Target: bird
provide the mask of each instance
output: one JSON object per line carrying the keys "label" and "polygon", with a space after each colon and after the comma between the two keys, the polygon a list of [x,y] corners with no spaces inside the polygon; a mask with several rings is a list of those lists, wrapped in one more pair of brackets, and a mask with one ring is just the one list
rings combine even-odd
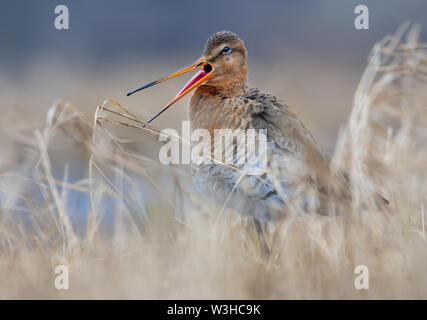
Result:
{"label": "bird", "polygon": [[[323,202],[329,169],[327,159],[310,132],[284,102],[271,94],[249,86],[247,82],[248,69],[247,60],[248,53],[244,43],[237,35],[229,31],[219,31],[210,36],[205,44],[202,56],[192,64],[169,75],[156,80],[128,93],[127,96],[193,70],[200,69],[169,103],[146,122],[150,123],[186,94],[193,91],[189,106],[190,125],[192,130],[201,129],[207,130],[213,138],[214,131],[220,129],[265,130],[267,149],[267,168],[260,174],[256,174],[259,163],[258,155],[254,153],[248,156],[256,159],[244,164],[211,162],[207,163],[192,164],[192,173],[193,183],[198,190],[213,198],[220,203],[224,203],[253,219],[258,234],[262,234],[262,222],[277,220],[285,209],[292,207],[295,212],[303,212],[314,211],[318,213],[325,208]],[[230,146],[235,154],[238,146],[234,143]],[[269,251],[268,247],[262,239],[265,251]]]}

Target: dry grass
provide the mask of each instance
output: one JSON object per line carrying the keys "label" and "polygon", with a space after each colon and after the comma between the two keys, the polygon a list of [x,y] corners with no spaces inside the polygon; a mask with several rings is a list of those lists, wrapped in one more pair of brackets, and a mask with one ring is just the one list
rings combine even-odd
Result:
{"label": "dry grass", "polygon": [[[355,96],[353,110],[347,125],[341,132],[332,159],[334,170],[347,173],[351,182],[351,200],[337,197],[330,199],[338,205],[348,201],[349,211],[338,217],[286,215],[271,231],[273,255],[269,261],[262,260],[250,224],[240,214],[228,212],[217,219],[221,210],[193,190],[186,167],[163,166],[154,160],[157,148],[137,150],[141,141],[154,145],[158,131],[152,127],[142,128],[143,120],[113,101],[107,101],[97,109],[94,122],[88,121],[69,103],[56,102],[50,109],[45,128],[34,131],[19,122],[2,125],[5,133],[1,161],[3,169],[0,174],[0,298],[242,298],[250,299],[317,298],[427,298],[427,247],[425,229],[425,213],[427,189],[427,45],[418,43],[418,29],[403,27],[394,35],[387,37],[375,46]],[[54,287],[54,266],[65,263],[70,269],[70,290],[57,291]],[[361,264],[368,266],[370,273],[370,289],[359,291],[354,288],[354,267]],[[141,131],[138,142],[118,139],[117,123]],[[75,179],[73,173],[73,152],[78,152],[88,167],[85,176]],[[387,205],[378,204],[378,193],[391,202]],[[51,161],[62,153],[65,159],[60,164]]]}

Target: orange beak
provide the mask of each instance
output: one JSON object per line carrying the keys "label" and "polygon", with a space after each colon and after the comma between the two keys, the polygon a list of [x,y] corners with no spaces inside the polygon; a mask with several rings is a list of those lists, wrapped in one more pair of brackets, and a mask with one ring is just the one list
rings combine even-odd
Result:
{"label": "orange beak", "polygon": [[178,76],[198,68],[203,68],[195,74],[191,79],[171,101],[164,107],[147,121],[148,124],[156,118],[166,110],[173,104],[180,99],[185,95],[191,91],[204,83],[213,77],[213,73],[214,69],[207,61],[204,56],[191,65],[179,70],[174,73],[147,84],[126,94],[128,96],[142,90]]}

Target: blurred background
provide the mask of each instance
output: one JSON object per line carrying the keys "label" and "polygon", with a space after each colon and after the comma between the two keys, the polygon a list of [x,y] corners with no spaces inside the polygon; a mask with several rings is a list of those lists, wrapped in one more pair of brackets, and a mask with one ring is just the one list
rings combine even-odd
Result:
{"label": "blurred background", "polygon": [[[15,114],[19,118],[24,114],[36,123],[44,120],[46,111],[57,98],[71,102],[91,118],[97,106],[106,99],[113,98],[146,118],[168,102],[191,75],[182,77],[128,98],[124,93],[190,63],[200,56],[206,39],[214,32],[225,29],[235,32],[245,41],[249,54],[249,84],[270,92],[284,100],[309,128],[324,148],[331,151],[340,126],[348,117],[354,92],[362,74],[372,45],[388,33],[394,32],[401,23],[408,21],[420,23],[422,28],[426,20],[427,4],[426,0],[348,1],[335,0],[241,1],[163,1],[63,0],[59,1],[1,0],[0,17],[0,93],[3,118]],[[155,122],[159,128],[169,127],[180,128],[180,121],[187,118],[188,96]],[[359,30],[354,29],[354,8],[360,4],[368,5],[370,15],[370,30]],[[63,4],[69,8],[69,30],[58,30],[54,28],[55,6]]]}
{"label": "blurred background", "polygon": [[[200,57],[206,40],[213,32],[231,30],[244,40],[248,50],[249,85],[270,92],[287,103],[328,153],[333,150],[340,129],[349,118],[355,93],[374,45],[405,22],[418,23],[426,31],[427,0],[337,0],[235,1],[51,0],[0,0],[0,284],[0,298],[68,298],[72,297],[147,298],[306,298],[427,297],[424,213],[426,189],[425,151],[425,78],[415,78],[426,73],[412,58],[410,49],[396,56],[403,73],[415,66],[419,72],[410,72],[402,87],[386,81],[382,85],[383,100],[365,106],[364,110],[379,112],[377,117],[359,119],[346,137],[344,150],[356,160],[347,166],[354,177],[356,194],[354,206],[358,211],[374,194],[370,190],[385,190],[398,197],[384,212],[368,206],[362,219],[351,219],[351,227],[309,214],[304,220],[291,220],[279,228],[279,268],[264,268],[253,253],[245,228],[222,215],[222,209],[216,209],[199,193],[192,192],[188,166],[163,166],[158,161],[159,143],[157,137],[144,131],[103,122],[92,141],[92,124],[95,111],[106,99],[114,99],[145,120],[168,102],[193,75],[188,74],[126,98],[127,92],[191,63]],[[188,120],[188,99],[187,95],[152,124],[159,129],[174,128],[181,132],[181,120]],[[71,295],[53,288],[53,266],[64,263],[64,256],[71,263]],[[372,291],[354,291],[354,266],[361,263],[372,267]],[[369,30],[355,30],[355,7],[362,4],[369,7]],[[69,8],[69,30],[57,30],[54,23],[58,4]],[[387,125],[396,118],[405,129],[391,144]],[[126,142],[114,144],[109,140],[111,132]],[[62,115],[62,125],[55,126],[53,113]],[[59,99],[73,103],[83,117],[67,104],[56,103]],[[384,60],[396,52],[389,49]],[[425,43],[427,39],[425,32],[420,40]],[[418,60],[426,61],[421,52]]]}

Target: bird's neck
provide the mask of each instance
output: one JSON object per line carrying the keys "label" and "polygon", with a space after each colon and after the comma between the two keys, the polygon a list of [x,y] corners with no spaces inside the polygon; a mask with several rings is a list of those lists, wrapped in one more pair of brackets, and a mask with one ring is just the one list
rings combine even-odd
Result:
{"label": "bird's neck", "polygon": [[[221,90],[222,88],[215,87],[208,85],[202,85],[196,89],[190,101],[190,117],[192,129],[198,129],[200,128],[207,129],[212,135],[215,129],[228,128],[236,124],[230,124],[230,120],[236,122],[232,116],[234,108],[233,109],[234,104],[229,102],[233,101],[244,93],[246,89],[246,86],[240,87],[228,88],[225,90]],[[245,114],[245,109],[241,111]]]}
{"label": "bird's neck", "polygon": [[216,95],[220,96],[229,97],[239,96],[239,95],[243,94],[246,86],[246,79],[232,79],[227,81],[223,81],[219,84],[213,84],[215,85],[207,84],[200,87],[201,91],[205,91],[212,95]]}
{"label": "bird's neck", "polygon": [[207,82],[205,86],[214,87],[215,94],[223,96],[230,97],[241,95],[244,91],[246,85],[247,77],[247,69],[246,64],[243,64],[238,71],[228,76],[222,77],[220,76],[218,80],[215,77]]}
{"label": "bird's neck", "polygon": [[229,97],[237,96],[242,94],[246,85],[247,77],[246,68],[243,68],[242,72],[238,75],[228,79],[226,79],[218,83],[215,83],[214,85],[218,94]]}
{"label": "bird's neck", "polygon": [[237,83],[230,86],[223,86],[215,87],[216,91],[217,94],[222,96],[229,97],[238,96],[243,94],[245,86],[245,83]]}

